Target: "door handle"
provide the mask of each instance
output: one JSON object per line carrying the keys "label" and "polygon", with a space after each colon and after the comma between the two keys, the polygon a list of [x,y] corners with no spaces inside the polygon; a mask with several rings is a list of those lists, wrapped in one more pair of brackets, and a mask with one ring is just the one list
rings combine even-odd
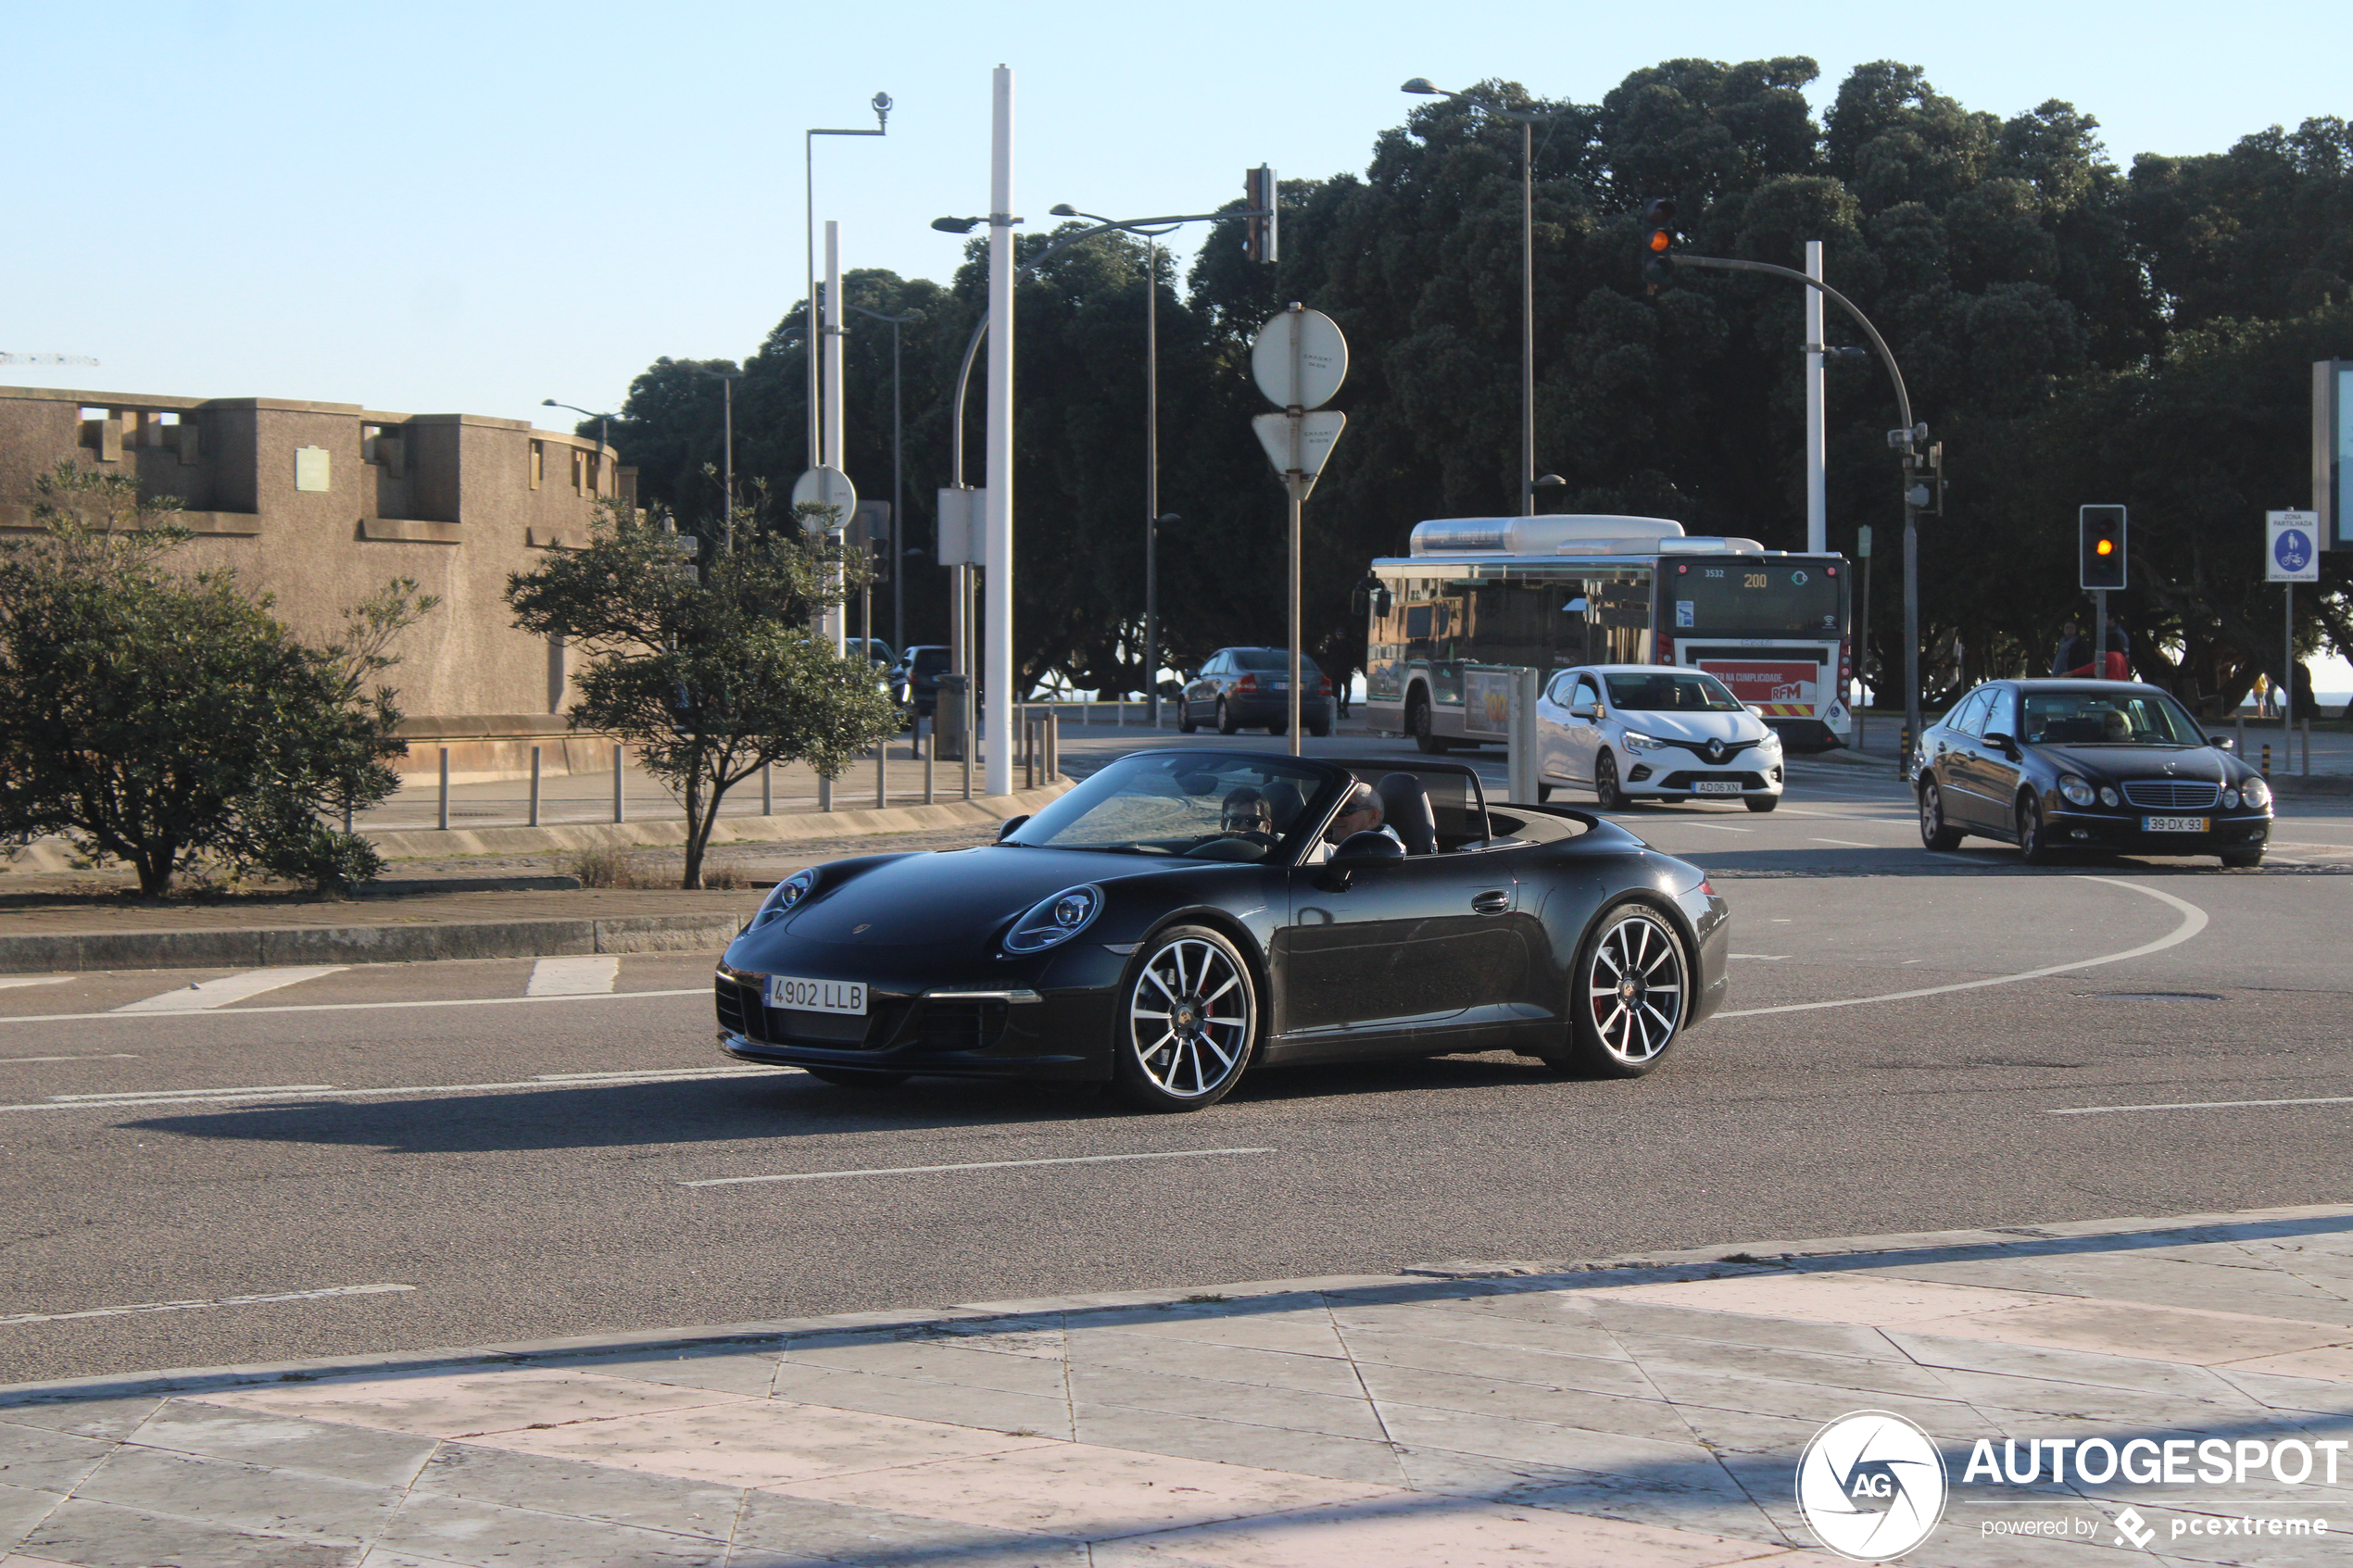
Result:
{"label": "door handle", "polygon": [[1470,904],[1475,912],[1484,915],[1506,913],[1511,906],[1511,897],[1506,891],[1492,890],[1477,895]]}

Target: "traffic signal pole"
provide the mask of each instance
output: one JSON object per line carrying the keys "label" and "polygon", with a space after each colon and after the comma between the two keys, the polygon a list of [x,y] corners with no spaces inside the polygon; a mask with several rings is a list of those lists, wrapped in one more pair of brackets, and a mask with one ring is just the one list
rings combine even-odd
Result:
{"label": "traffic signal pole", "polygon": [[[1916,480],[1919,444],[1926,438],[1926,428],[1916,423],[1902,372],[1881,334],[1853,302],[1821,280],[1793,269],[1757,261],[1667,253],[1654,242],[1654,259],[1717,270],[1760,272],[1794,281],[1838,305],[1863,331],[1892,379],[1904,428],[1888,433],[1890,444],[1902,453],[1904,502],[1905,712],[1910,744],[1917,746],[1921,731],[1918,571]],[[1899,758],[1899,765],[1909,777],[1907,759]],[[1671,203],[1664,215],[1671,219]]]}

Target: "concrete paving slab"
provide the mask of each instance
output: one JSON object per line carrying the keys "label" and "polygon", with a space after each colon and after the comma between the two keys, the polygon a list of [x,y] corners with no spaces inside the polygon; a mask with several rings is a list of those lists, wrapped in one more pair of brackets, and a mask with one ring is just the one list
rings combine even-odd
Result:
{"label": "concrete paving slab", "polygon": [[236,1461],[377,1486],[403,1487],[412,1483],[434,1451],[434,1440],[333,1423],[306,1420],[281,1414],[265,1415],[194,1401],[170,1400],[137,1428],[131,1440],[137,1446],[194,1457]]}
{"label": "concrete paving slab", "polygon": [[1362,1391],[1353,1365],[1335,1339],[1331,1354],[1300,1354],[1154,1335],[1095,1329],[1073,1334],[1069,1341],[1071,1373],[1083,1369],[1145,1368],[1222,1383],[1349,1398],[1361,1397]]}
{"label": "concrete paving slab", "polygon": [[816,1405],[1018,1435],[1036,1434],[1067,1440],[1072,1436],[1070,1408],[1066,1396],[1043,1397],[1003,1390],[783,1363],[778,1370],[774,1397]]}
{"label": "concrete paving slab", "polygon": [[196,1519],[266,1535],[291,1535],[357,1545],[376,1537],[400,1508],[404,1487],[349,1481],[310,1472],[290,1472],[123,1445],[75,1488],[75,1499],[107,1503],[165,1516]]}
{"label": "concrete paving slab", "polygon": [[20,1541],[66,1499],[63,1492],[28,1488],[0,1484],[0,1553]]}
{"label": "concrete paving slab", "polygon": [[1657,1398],[1657,1390],[1636,1362],[1611,1340],[1612,1358],[1583,1354],[1575,1349],[1555,1353],[1525,1345],[1478,1343],[1416,1334],[1351,1330],[1347,1338],[1358,1368],[1392,1366],[1629,1398]]}
{"label": "concrete paving slab", "polygon": [[1037,1356],[998,1354],[935,1340],[814,1348],[784,1357],[784,1365],[875,1374],[1055,1399],[1065,1395],[1065,1373],[1062,1361]]}
{"label": "concrete paving slab", "polygon": [[2246,1314],[2122,1302],[2084,1300],[2039,1304],[1954,1317],[1914,1320],[1906,1325],[1914,1333],[2083,1350],[2106,1356],[2177,1361],[2200,1366],[2290,1358],[2296,1352],[2322,1352],[2321,1366],[2338,1364],[2353,1372],[2353,1332],[2343,1327]]}
{"label": "concrete paving slab", "polygon": [[1366,1364],[1361,1367],[1364,1384],[1381,1409],[1396,1405],[1501,1415],[1592,1431],[1675,1442],[1690,1440],[1689,1428],[1673,1408],[1652,1393],[1647,1397],[1624,1398],[1576,1389],[1410,1367]]}
{"label": "concrete paving slab", "polygon": [[1391,1443],[1259,1423],[1255,1408],[1239,1412],[1245,1418],[1233,1420],[1125,1406],[1079,1404],[1074,1410],[1074,1428],[1078,1440],[1108,1448],[1227,1464],[1239,1464],[1384,1487],[1404,1484]]}
{"label": "concrete paving slab", "polygon": [[497,1373],[425,1374],[389,1379],[335,1379],[302,1386],[229,1390],[207,1396],[208,1402],[447,1438],[472,1437],[510,1430],[739,1401],[742,1397],[559,1369],[519,1368]]}
{"label": "concrete paving slab", "polygon": [[1088,1568],[1088,1547],[1075,1540],[1016,1530],[1005,1530],[779,1493],[749,1493],[738,1518],[729,1568],[807,1568],[818,1562],[861,1568],[926,1568],[951,1563],[956,1568]]}
{"label": "concrete paving slab", "polygon": [[743,1489],[544,1455],[456,1443],[443,1444],[416,1479],[413,1493],[547,1512],[678,1534],[728,1539],[743,1498]]}
{"label": "concrete paving slab", "polygon": [[1310,1392],[1289,1387],[1258,1386],[1245,1392],[1232,1384],[1163,1370],[1081,1364],[1070,1368],[1070,1393],[1076,1405],[1111,1406],[1216,1419],[1233,1419],[1244,1405],[1251,1424],[1378,1443],[1385,1440],[1380,1420],[1361,1387],[1346,1394]]}
{"label": "concrete paving slab", "polygon": [[76,1498],[66,1500],[27,1537],[19,1549],[30,1556],[83,1568],[127,1568],[131,1565],[170,1564],[174,1568],[348,1568],[359,1560],[359,1547],[258,1533],[208,1521],[166,1515]]}
{"label": "concrete paving slab", "polygon": [[68,1494],[113,1451],[109,1443],[68,1433],[31,1427],[0,1427],[0,1485]]}
{"label": "concrete paving slab", "polygon": [[467,1568],[724,1568],[728,1548],[720,1540],[446,1496],[416,1496],[382,1539],[382,1548]]}

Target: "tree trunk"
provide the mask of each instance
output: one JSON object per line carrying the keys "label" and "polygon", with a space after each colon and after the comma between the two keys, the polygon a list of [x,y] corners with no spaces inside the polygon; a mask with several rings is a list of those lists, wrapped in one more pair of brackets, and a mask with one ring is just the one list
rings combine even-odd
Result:
{"label": "tree trunk", "polygon": [[714,824],[723,793],[713,793],[706,809],[703,803],[703,781],[698,769],[688,776],[684,797],[688,831],[684,855],[683,890],[697,891],[702,888],[702,863],[709,835]]}

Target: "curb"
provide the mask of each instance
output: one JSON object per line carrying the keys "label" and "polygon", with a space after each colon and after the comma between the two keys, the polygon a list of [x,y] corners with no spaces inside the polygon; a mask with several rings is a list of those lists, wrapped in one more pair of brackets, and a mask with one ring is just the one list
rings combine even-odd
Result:
{"label": "curb", "polygon": [[2269,782],[2275,797],[2353,797],[2353,775],[2333,774],[2315,775],[2283,775],[2271,778]]}
{"label": "curb", "polygon": [[[1594,1286],[1600,1274],[1617,1274],[1610,1283],[1642,1283],[1790,1272],[1806,1261],[1952,1248],[2045,1253],[2106,1236],[2145,1236],[2150,1247],[2218,1239],[2233,1229],[2272,1227],[2278,1235],[2347,1228],[2353,1206],[2306,1205],[2227,1212],[1792,1241],[1749,1242],[1578,1261],[1441,1263],[1377,1275],[1342,1275],[1231,1284],[1216,1288],[1217,1308],[1312,1294],[1355,1293],[1386,1301]],[[1051,1315],[1145,1309],[1208,1311],[1202,1291],[1178,1288],[1116,1292],[926,1308],[891,1309],[725,1325],[568,1336],[477,1347],[102,1374],[0,1386],[0,1409],[87,1399],[163,1396],[253,1383],[309,1381],[350,1374],[389,1374],[472,1366],[515,1366],[539,1360],[673,1350],[686,1354],[741,1345],[824,1337],[866,1339],[1009,1326]]]}
{"label": "curb", "polygon": [[501,958],[719,950],[734,940],[745,915],[697,913],[588,919],[44,935],[0,935],[0,974],[109,970],[206,968],[245,969],[317,963],[368,964]]}
{"label": "curb", "polygon": [[[1074,786],[1067,781],[1009,795],[922,805],[822,812],[801,811],[772,816],[736,815],[722,816],[712,829],[709,845],[824,842],[842,838],[993,824],[1013,816],[1033,813]],[[663,819],[635,822],[467,829],[364,829],[360,830],[387,859],[433,858],[472,854],[510,854],[613,847],[680,847],[686,839],[685,821]]]}

